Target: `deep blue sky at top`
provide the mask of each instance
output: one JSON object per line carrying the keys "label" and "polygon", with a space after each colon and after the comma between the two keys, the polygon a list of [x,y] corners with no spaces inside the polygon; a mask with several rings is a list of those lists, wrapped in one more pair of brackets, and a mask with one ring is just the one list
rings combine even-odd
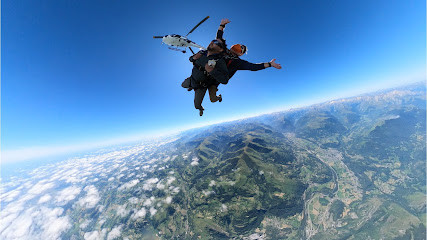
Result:
{"label": "deep blue sky at top", "polygon": [[[9,0],[1,3],[1,141],[3,150],[36,146],[63,145],[149,133],[219,121],[260,112],[340,97],[408,81],[425,80],[426,46],[425,0],[407,1],[372,0],[342,1],[287,0],[281,1],[111,1],[67,1]],[[205,47],[214,38],[221,18],[229,18],[232,22],[226,27],[224,36],[229,46],[240,42],[248,46],[248,54],[242,57],[250,62],[266,62],[274,58],[283,66],[283,70],[269,69],[256,72],[238,72],[227,86],[219,86],[225,100],[221,103],[210,103],[208,97],[204,101],[205,115],[200,118],[193,105],[194,93],[181,88],[180,84],[190,74],[192,66],[188,61],[189,55],[167,49],[154,35],[185,34],[206,15],[211,17],[188,37]]]}

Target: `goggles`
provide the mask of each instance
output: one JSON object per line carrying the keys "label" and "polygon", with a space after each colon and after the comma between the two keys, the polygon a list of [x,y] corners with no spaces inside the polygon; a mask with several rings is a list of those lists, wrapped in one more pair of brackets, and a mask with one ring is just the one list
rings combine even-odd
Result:
{"label": "goggles", "polygon": [[222,43],[216,39],[212,40],[212,42],[213,43],[218,46],[222,48],[223,49],[224,49],[223,44],[224,43]]}
{"label": "goggles", "polygon": [[247,47],[245,45],[241,45],[241,53],[243,54],[247,52]]}

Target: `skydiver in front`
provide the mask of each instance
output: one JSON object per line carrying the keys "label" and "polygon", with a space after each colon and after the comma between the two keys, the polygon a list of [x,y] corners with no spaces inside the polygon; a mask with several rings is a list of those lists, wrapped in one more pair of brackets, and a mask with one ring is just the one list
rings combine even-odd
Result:
{"label": "skydiver in front", "polygon": [[[214,86],[220,83],[227,84],[229,79],[229,75],[226,63],[224,59],[224,54],[227,48],[226,45],[225,40],[221,39],[212,40],[207,49],[200,51],[189,58],[193,65],[192,73],[190,77],[184,80],[182,87],[195,91],[194,104],[195,108],[199,110],[199,115],[202,116],[204,109],[202,103],[208,87]],[[221,96],[216,96],[216,91],[211,93],[210,88],[209,91],[210,99],[212,102],[221,101]]]}

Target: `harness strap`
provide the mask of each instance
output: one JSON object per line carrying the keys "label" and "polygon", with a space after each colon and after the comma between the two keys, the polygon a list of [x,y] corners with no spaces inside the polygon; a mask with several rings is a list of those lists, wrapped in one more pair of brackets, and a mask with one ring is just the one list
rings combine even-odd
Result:
{"label": "harness strap", "polygon": [[[195,67],[202,72],[203,72],[204,75],[209,79],[215,81],[213,77],[205,70],[205,68],[196,63],[196,61],[195,61],[193,62],[192,62]],[[199,81],[199,84],[204,87],[208,87],[207,83],[205,82]],[[221,56],[220,58],[214,60],[218,61],[225,56]],[[228,65],[227,66],[228,68]]]}
{"label": "harness strap", "polygon": [[207,72],[204,67],[203,67],[199,65],[195,62],[193,62],[193,64],[196,68],[202,72],[207,76],[209,76]]}
{"label": "harness strap", "polygon": [[229,67],[230,63],[231,65],[232,59],[229,59],[228,64],[227,62],[227,67]]}

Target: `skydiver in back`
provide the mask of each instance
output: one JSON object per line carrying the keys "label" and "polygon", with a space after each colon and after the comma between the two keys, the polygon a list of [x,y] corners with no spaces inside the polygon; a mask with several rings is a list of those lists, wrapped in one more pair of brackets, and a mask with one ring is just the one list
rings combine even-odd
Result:
{"label": "skydiver in back", "polygon": [[[281,65],[275,62],[276,59],[272,59],[270,62],[262,63],[251,63],[247,61],[240,58],[243,54],[247,53],[247,49],[245,45],[241,44],[235,44],[226,52],[225,56],[225,60],[227,65],[228,75],[231,80],[232,76],[239,70],[246,70],[257,71],[271,67],[273,67],[277,69],[281,69]],[[223,39],[223,36],[225,25],[231,22],[227,19],[222,19],[220,25],[218,29],[216,39]],[[209,87],[212,92],[212,96],[217,94],[219,82],[217,84]],[[222,101],[222,95],[219,95],[220,100]]]}

